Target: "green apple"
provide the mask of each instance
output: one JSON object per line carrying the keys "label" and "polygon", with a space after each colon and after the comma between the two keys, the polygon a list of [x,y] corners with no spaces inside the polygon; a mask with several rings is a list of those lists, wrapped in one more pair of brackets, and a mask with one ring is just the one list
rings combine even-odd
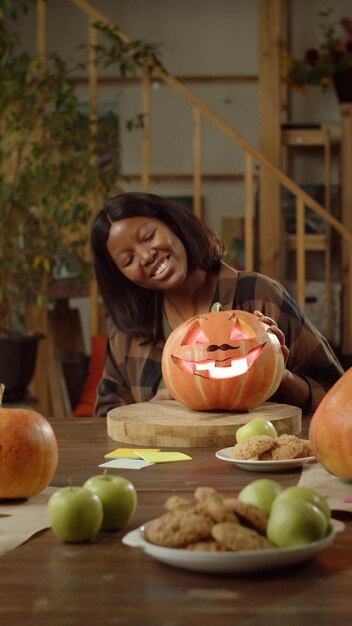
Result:
{"label": "green apple", "polygon": [[102,503],[104,515],[101,530],[118,530],[124,527],[130,520],[134,514],[137,503],[137,494],[134,486],[130,481],[120,476],[111,475],[106,472],[92,477],[85,482],[83,486],[99,497]]}
{"label": "green apple", "polygon": [[53,493],[49,499],[47,508],[49,521],[53,531],[63,542],[84,542],[89,540],[97,534],[101,526],[103,518],[103,507],[99,497],[87,489],[77,486],[70,485]]}
{"label": "green apple", "polygon": [[325,515],[318,507],[303,499],[291,497],[283,500],[277,499],[273,504],[269,517],[267,527],[267,538],[275,545],[280,548],[297,546],[307,544],[322,539],[326,534],[328,527],[328,522]]}
{"label": "green apple", "polygon": [[311,488],[298,486],[296,486],[285,488],[279,495],[277,499],[281,501],[285,501],[291,498],[299,498],[305,500],[318,507],[324,514],[329,524],[331,516],[331,512],[326,498],[320,495],[315,491]]}
{"label": "green apple", "polygon": [[257,479],[244,487],[240,492],[238,496],[238,500],[247,503],[253,504],[264,511],[269,515],[272,504],[275,498],[283,491],[283,487],[277,482],[271,479]]}
{"label": "green apple", "polygon": [[256,417],[251,420],[239,428],[236,432],[236,441],[239,443],[243,442],[250,438],[254,436],[263,435],[271,436],[273,438],[277,438],[277,432],[272,422],[262,417]]}

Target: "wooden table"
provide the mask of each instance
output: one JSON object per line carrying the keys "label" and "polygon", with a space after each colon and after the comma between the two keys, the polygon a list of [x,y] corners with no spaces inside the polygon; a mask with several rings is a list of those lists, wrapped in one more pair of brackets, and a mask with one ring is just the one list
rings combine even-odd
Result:
{"label": "wooden table", "polygon": [[[247,483],[266,474],[242,471],[231,464],[216,459],[213,449],[191,449],[186,450],[194,459],[190,462],[156,465],[140,470],[111,470],[132,480],[138,492],[138,507],[134,518],[126,529],[117,533],[101,533],[93,542],[86,544],[65,544],[58,540],[50,529],[43,531],[16,549],[0,557],[0,622],[2,626],[18,625],[107,626],[111,624],[143,626],[172,626],[210,624],[214,626],[232,625],[259,626],[304,626],[347,625],[352,623],[351,585],[352,581],[352,520],[349,514],[333,515],[346,523],[346,531],[338,536],[333,545],[308,562],[283,570],[259,574],[229,575],[200,574],[170,567],[154,560],[140,550],[122,545],[121,538],[126,532],[161,514],[163,503],[170,494],[191,494],[197,486],[211,485],[224,493],[236,493]],[[81,484],[90,476],[100,472],[98,468],[106,452],[117,448],[117,443],[106,436],[106,419],[88,419],[72,418],[51,420],[59,442],[59,466],[52,485],[63,488],[71,477],[74,484]],[[279,481],[285,486],[297,484],[300,474],[299,469],[284,473],[267,476]]]}

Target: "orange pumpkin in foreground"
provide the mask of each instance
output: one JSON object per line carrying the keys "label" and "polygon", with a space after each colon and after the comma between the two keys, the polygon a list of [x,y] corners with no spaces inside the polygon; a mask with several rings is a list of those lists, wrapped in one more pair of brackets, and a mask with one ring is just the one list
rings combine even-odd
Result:
{"label": "orange pumpkin in foreground", "polygon": [[32,410],[16,408],[0,408],[0,499],[13,499],[28,498],[41,492],[51,481],[56,471],[58,460],[58,449],[55,434],[50,424],[42,415]]}
{"label": "orange pumpkin in foreground", "polygon": [[316,458],[327,471],[334,475],[343,479],[352,479],[352,369],[350,367],[326,394],[318,406],[311,420],[309,428],[309,439],[312,450]]}
{"label": "orange pumpkin in foreground", "polygon": [[162,359],[162,374],[166,386],[173,397],[191,409],[204,411],[213,410],[245,410],[261,404],[274,394],[281,381],[284,369],[284,360],[279,340],[270,330],[268,326],[252,313],[239,310],[223,310],[195,316],[178,326],[170,335],[165,344]]}

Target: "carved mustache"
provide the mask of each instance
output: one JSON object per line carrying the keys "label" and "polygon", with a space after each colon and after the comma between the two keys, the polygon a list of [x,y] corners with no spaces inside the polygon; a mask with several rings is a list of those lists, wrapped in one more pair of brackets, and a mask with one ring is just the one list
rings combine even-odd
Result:
{"label": "carved mustache", "polygon": [[224,343],[219,346],[215,344],[213,344],[209,345],[206,349],[206,351],[211,352],[218,350],[224,351],[226,350],[239,348],[225,343]]}

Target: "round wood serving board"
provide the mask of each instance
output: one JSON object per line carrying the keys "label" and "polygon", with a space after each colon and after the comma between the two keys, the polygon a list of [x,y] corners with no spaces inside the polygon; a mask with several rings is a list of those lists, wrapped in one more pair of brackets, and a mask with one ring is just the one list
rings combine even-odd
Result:
{"label": "round wood serving board", "polygon": [[298,435],[301,430],[302,411],[297,407],[289,405],[267,402],[249,411],[235,413],[231,412],[212,412],[194,411],[173,400],[138,403],[118,407],[109,411],[107,415],[107,428],[108,436],[119,442],[156,447],[212,447],[223,448],[235,445],[235,434],[238,428],[255,417],[263,416],[273,422],[278,434],[288,433]]}

